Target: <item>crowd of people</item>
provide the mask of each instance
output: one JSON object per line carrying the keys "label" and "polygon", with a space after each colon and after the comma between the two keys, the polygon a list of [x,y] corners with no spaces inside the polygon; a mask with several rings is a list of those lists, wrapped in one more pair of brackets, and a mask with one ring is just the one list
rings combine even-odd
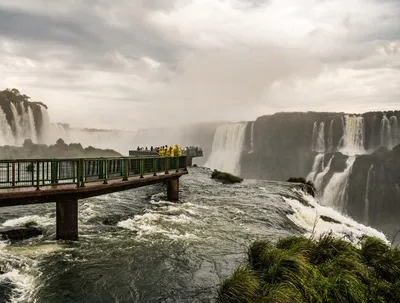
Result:
{"label": "crowd of people", "polygon": [[146,147],[142,147],[138,146],[136,151],[148,152],[152,153],[157,154],[160,156],[180,156],[184,155],[197,156],[202,155],[202,148],[193,146],[187,147],[183,150],[178,146],[180,145],[175,144],[174,146],[170,146],[166,145],[159,147],[155,147],[151,146],[149,149],[146,145]]}

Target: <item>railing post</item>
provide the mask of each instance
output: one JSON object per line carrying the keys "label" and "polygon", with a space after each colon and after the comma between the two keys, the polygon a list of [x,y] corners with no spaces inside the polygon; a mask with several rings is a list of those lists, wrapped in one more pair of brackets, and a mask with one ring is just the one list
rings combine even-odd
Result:
{"label": "railing post", "polygon": [[13,162],[12,165],[12,186],[15,186],[15,162]]}
{"label": "railing post", "polygon": [[128,158],[124,158],[123,161],[123,173],[124,173],[123,177],[123,181],[128,181],[129,173],[129,160]]}
{"label": "railing post", "polygon": [[139,162],[140,164],[140,178],[143,178],[144,176],[143,177],[144,173],[144,160],[142,157],[139,161],[141,162]]}
{"label": "railing post", "polygon": [[[76,166],[76,170],[74,170],[74,176],[76,171],[76,183],[77,187],[80,187],[80,161],[79,159],[75,162]],[[75,165],[74,166],[75,168]]]}
{"label": "railing post", "polygon": [[85,187],[85,161],[82,157],[82,159],[79,159],[80,167],[80,187]]}
{"label": "railing post", "polygon": [[101,160],[103,161],[103,165],[104,169],[103,171],[104,179],[103,184],[108,184],[108,179],[107,181],[108,173],[108,161],[106,158],[105,160]]}
{"label": "railing post", "polygon": [[153,158],[153,176],[157,176],[157,158]]}
{"label": "railing post", "polygon": [[35,169],[34,162],[31,162],[30,164],[32,169],[31,172],[32,187],[33,186],[35,186]]}
{"label": "railing post", "polygon": [[40,164],[38,160],[36,163],[36,191],[39,191],[40,190],[39,185],[40,187],[40,180],[39,182],[40,176]]}
{"label": "railing post", "polygon": [[179,161],[180,157],[178,155],[176,158],[176,172],[180,171],[179,170]]}
{"label": "railing post", "polygon": [[169,157],[165,157],[165,174],[169,174]]}

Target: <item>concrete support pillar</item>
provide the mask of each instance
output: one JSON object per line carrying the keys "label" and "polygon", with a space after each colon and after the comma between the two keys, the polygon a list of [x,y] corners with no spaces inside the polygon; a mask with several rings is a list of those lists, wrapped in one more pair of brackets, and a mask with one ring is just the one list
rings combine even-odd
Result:
{"label": "concrete support pillar", "polygon": [[186,156],[186,165],[187,167],[191,167],[192,165],[192,161],[193,157],[191,156]]}
{"label": "concrete support pillar", "polygon": [[56,202],[56,240],[69,240],[74,241],[78,240],[78,199],[73,199],[71,200],[65,200]]}
{"label": "concrete support pillar", "polygon": [[178,178],[176,179],[169,179],[167,182],[167,200],[170,201],[178,201],[179,199],[179,180]]}

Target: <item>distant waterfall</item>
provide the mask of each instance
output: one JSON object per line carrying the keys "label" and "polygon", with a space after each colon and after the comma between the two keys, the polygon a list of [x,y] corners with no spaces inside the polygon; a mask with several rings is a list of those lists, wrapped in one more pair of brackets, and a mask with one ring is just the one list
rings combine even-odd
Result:
{"label": "distant waterfall", "polygon": [[323,194],[322,203],[327,206],[333,207],[339,210],[344,213],[346,209],[347,199],[346,195],[348,182],[352,167],[355,161],[356,157],[353,156],[348,158],[346,162],[346,167],[344,171],[339,173],[335,173],[330,180],[325,189]]}
{"label": "distant waterfall", "polygon": [[316,155],[314,161],[311,172],[308,174],[306,179],[309,180],[314,181],[315,179],[316,174],[318,173],[321,168],[322,171],[323,167],[324,159],[324,154],[321,153],[321,154]]}
{"label": "distant waterfall", "polygon": [[399,136],[398,121],[396,116],[391,116],[389,120],[389,124],[391,136],[391,140],[389,148],[392,148],[396,146],[399,142]]}
{"label": "distant waterfall", "polygon": [[34,117],[33,112],[30,106],[28,106],[27,109],[28,125],[28,129],[29,137],[32,141],[34,143],[38,143],[37,133],[37,129],[36,129]]}
{"label": "distant waterfall", "polygon": [[8,123],[6,116],[2,108],[0,106],[0,144],[3,145],[13,145],[15,144],[15,140],[13,135],[12,130],[9,124]]}
{"label": "distant waterfall", "polygon": [[386,115],[387,114],[384,114],[381,121],[380,141],[380,145],[383,147],[389,147],[391,144],[391,139],[392,139],[390,122]]}
{"label": "distant waterfall", "polygon": [[10,105],[13,116],[14,125],[15,129],[15,143],[19,145],[22,144],[23,138],[22,139],[23,133],[22,125],[21,121],[20,116],[16,107],[12,101],[10,104]]}
{"label": "distant waterfall", "polygon": [[50,120],[47,109],[45,107],[41,106],[40,108],[42,116],[41,138],[41,142],[45,144],[49,144],[54,143],[52,139],[52,128]]}
{"label": "distant waterfall", "polygon": [[346,115],[344,122],[344,132],[342,140],[343,145],[340,151],[344,154],[352,156],[358,154],[365,154],[366,152],[364,147],[365,139],[365,133],[364,118],[360,116],[352,116]]}
{"label": "distant waterfall", "polygon": [[333,126],[334,120],[331,120],[330,123],[329,127],[328,140],[328,150],[329,152],[333,152],[334,151],[333,142]]}
{"label": "distant waterfall", "polygon": [[61,138],[64,140],[68,140],[69,138],[68,132],[67,131],[62,124],[58,123],[54,123],[53,125],[52,123],[52,130],[53,134],[52,136],[55,140],[59,140],[57,139]]}
{"label": "distant waterfall", "polygon": [[363,220],[364,218],[364,223],[367,224],[369,223],[369,194],[371,183],[371,182],[373,179],[373,173],[374,165],[372,164],[369,169],[368,171],[366,183],[365,192],[365,198],[364,213]]}
{"label": "distant waterfall", "polygon": [[251,129],[251,135],[250,140],[251,152],[254,152],[254,130],[255,122],[252,122]]}
{"label": "distant waterfall", "polygon": [[325,123],[320,121],[319,126],[317,122],[314,122],[313,128],[312,141],[312,151],[320,152],[321,153],[325,152],[325,131],[324,129]]}
{"label": "distant waterfall", "polygon": [[207,160],[206,166],[211,168],[216,169],[237,175],[241,174],[240,173],[240,159],[243,148],[245,136],[246,124],[244,123],[236,123],[232,124],[228,124],[219,126],[216,131],[214,137],[211,154]]}

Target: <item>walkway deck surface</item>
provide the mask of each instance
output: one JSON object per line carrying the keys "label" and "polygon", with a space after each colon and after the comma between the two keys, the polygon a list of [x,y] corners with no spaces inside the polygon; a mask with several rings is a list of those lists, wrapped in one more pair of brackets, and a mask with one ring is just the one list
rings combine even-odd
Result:
{"label": "walkway deck surface", "polygon": [[144,175],[142,179],[140,176],[131,176],[128,181],[122,181],[122,177],[119,179],[114,179],[108,180],[108,184],[104,184],[103,181],[90,182],[85,183],[85,187],[77,187],[76,184],[64,184],[49,186],[41,186],[37,192],[36,187],[25,187],[0,189],[0,207],[31,204],[48,203],[58,201],[63,199],[67,200],[74,199],[83,199],[91,197],[140,187],[159,183],[171,179],[175,179],[189,173],[185,170],[170,170],[168,174],[161,173],[156,176],[151,175]]}

